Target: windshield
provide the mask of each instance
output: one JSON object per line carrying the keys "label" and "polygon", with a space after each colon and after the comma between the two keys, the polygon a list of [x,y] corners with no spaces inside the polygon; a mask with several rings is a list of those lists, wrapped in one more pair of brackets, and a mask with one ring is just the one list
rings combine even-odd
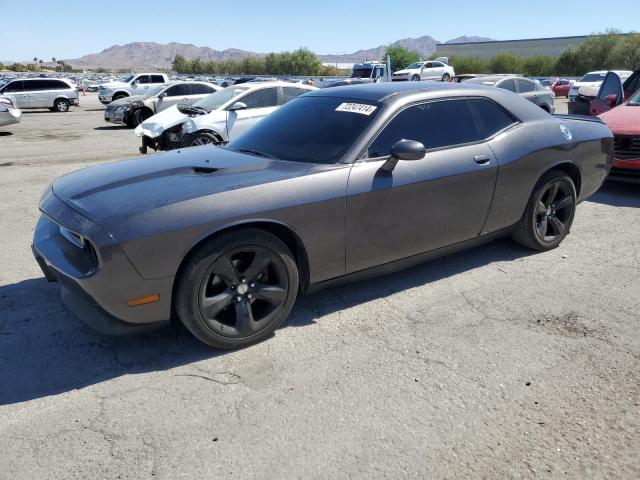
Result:
{"label": "windshield", "polygon": [[405,69],[419,69],[422,67],[423,63],[421,62],[415,62],[417,63],[413,63],[406,67]]}
{"label": "windshield", "polygon": [[250,87],[244,86],[230,86],[209,95],[194,104],[194,106],[202,108],[208,112],[218,109],[223,105],[232,99],[247,91]]}
{"label": "windshield", "polygon": [[371,78],[372,73],[373,69],[371,68],[354,68],[352,72],[351,78]]}
{"label": "windshield", "polygon": [[152,87],[147,90],[144,95],[146,98],[154,96],[158,94],[167,87],[165,86],[167,85],[157,85],[159,86]]}
{"label": "windshield", "polygon": [[599,82],[603,81],[605,76],[606,76],[606,73],[589,73],[585,75],[578,81],[581,82]]}
{"label": "windshield", "polygon": [[547,86],[551,86],[552,84],[552,82],[548,80],[537,80],[541,85],[546,87]]}
{"label": "windshield", "polygon": [[131,81],[134,77],[134,75],[128,75],[123,77],[118,80],[120,82],[127,83]]}
{"label": "windshield", "polygon": [[227,148],[236,151],[249,150],[271,158],[294,161],[327,164],[338,163],[378,113],[380,108],[378,104],[356,100],[351,102],[343,98],[304,96],[291,101],[263,120],[238,139],[228,144]]}

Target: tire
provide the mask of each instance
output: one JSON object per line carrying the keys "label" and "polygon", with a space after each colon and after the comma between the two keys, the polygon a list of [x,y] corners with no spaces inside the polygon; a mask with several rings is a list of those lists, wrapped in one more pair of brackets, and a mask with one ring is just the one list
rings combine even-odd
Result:
{"label": "tire", "polygon": [[418,74],[414,74],[411,79],[411,81],[420,81],[420,76]]}
{"label": "tire", "polygon": [[442,76],[442,82],[447,82],[449,81],[451,77],[450,74],[446,73]]}
{"label": "tire", "polygon": [[129,117],[131,118],[130,122],[132,126],[132,127],[129,128],[135,128],[147,119],[151,117],[149,111],[144,108],[141,108],[137,110]]}
{"label": "tire", "polygon": [[299,281],[298,269],[292,254],[284,243],[274,235],[259,229],[247,228],[221,234],[199,247],[186,261],[179,272],[174,300],[174,305],[180,319],[187,329],[199,340],[213,347],[224,349],[236,348],[255,343],[271,335],[288,317],[297,297]]}
{"label": "tire", "polygon": [[122,93],[118,93],[112,97],[112,101],[115,101],[120,99],[125,98],[128,96]]}
{"label": "tire", "polygon": [[574,182],[564,171],[553,170],[543,175],[536,185],[530,197],[523,215],[511,235],[513,240],[525,247],[539,251],[546,251],[556,248],[569,233],[575,214],[577,197]]}
{"label": "tire", "polygon": [[56,99],[54,103],[54,107],[53,108],[55,112],[64,113],[69,111],[70,105],[69,101],[65,99]]}
{"label": "tire", "polygon": [[202,131],[204,132],[196,132],[192,134],[188,134],[184,136],[181,143],[183,147],[191,147],[212,144],[218,144],[222,141],[214,134],[210,132]]}

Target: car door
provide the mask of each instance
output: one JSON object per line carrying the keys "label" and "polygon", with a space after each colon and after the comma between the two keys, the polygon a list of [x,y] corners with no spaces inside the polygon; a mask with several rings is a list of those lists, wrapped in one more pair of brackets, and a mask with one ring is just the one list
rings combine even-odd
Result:
{"label": "car door", "polygon": [[589,115],[596,116],[609,110],[623,101],[623,89],[622,82],[617,73],[609,71],[606,75],[604,80],[600,86],[597,96],[590,101],[589,111]]}
{"label": "car door", "polygon": [[24,89],[24,82],[21,80],[14,80],[5,86],[2,93],[6,95],[10,95],[15,101],[15,105],[19,108],[29,108],[29,95]]}
{"label": "car door", "polygon": [[171,86],[163,91],[164,95],[160,94],[154,102],[156,114],[174,105],[181,103],[186,103],[190,102],[191,90],[191,84],[185,83],[183,84],[178,84]]}
{"label": "car door", "polygon": [[535,83],[527,79],[517,78],[519,79],[515,79],[517,87],[518,93],[525,98],[535,104],[540,106],[541,102],[540,97],[540,93],[537,88]]}
{"label": "car door", "polygon": [[148,89],[150,85],[150,80],[149,75],[140,75],[134,79],[131,85],[133,88],[132,95],[144,95],[146,90]]}
{"label": "car door", "polygon": [[433,62],[426,62],[422,67],[420,76],[422,80],[429,80],[433,78]]}
{"label": "car door", "polygon": [[241,102],[246,104],[247,108],[242,110],[228,111],[227,128],[227,133],[229,141],[233,140],[257,123],[263,118],[273,112],[279,106],[279,87],[263,87],[265,88],[254,89],[243,96],[238,98],[234,103]]}
{"label": "car door", "polygon": [[[490,209],[497,173],[497,162],[477,123],[472,102],[466,99],[451,99],[426,102],[410,106],[399,112],[374,138],[359,161],[353,165],[349,180],[347,195],[347,273],[408,257],[474,238],[480,234]],[[392,145],[403,138],[422,142],[428,150],[424,159],[413,161],[399,161],[393,171],[388,173],[380,169],[388,157]]]}

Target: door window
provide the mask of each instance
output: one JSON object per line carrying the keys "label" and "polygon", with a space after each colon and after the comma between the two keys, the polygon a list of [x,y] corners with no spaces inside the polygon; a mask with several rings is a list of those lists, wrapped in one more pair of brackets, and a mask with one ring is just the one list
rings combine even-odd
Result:
{"label": "door window", "polygon": [[293,87],[284,87],[283,90],[283,103],[287,103],[300,95],[310,92],[306,89],[297,88]]}
{"label": "door window", "polygon": [[277,88],[265,88],[260,90],[249,93],[237,101],[247,104],[247,108],[261,108],[277,106],[278,104]]}
{"label": "door window", "polygon": [[368,149],[368,158],[376,158],[390,155],[392,146],[401,139],[408,139],[418,141],[424,144],[427,149],[433,149],[448,146],[453,146],[473,142],[480,140],[481,136],[473,117],[467,100],[446,100],[426,103],[407,108],[396,115],[377,137]]}
{"label": "door window", "polygon": [[149,76],[147,75],[140,75],[135,81],[135,83],[142,84],[148,84],[149,82]]}
{"label": "door window", "polygon": [[184,96],[191,95],[191,84],[179,84],[173,86],[166,90],[166,93],[168,97],[180,96]]}
{"label": "door window", "polygon": [[640,90],[640,70],[633,74],[625,81],[624,88],[627,92],[633,93]]}
{"label": "door window", "polygon": [[602,84],[598,97],[601,100],[605,100],[607,96],[612,95],[616,95],[616,99],[620,100],[619,96],[621,88],[621,83],[620,79],[617,74],[613,73],[609,73]]}
{"label": "door window", "polygon": [[532,82],[528,80],[520,79],[517,80],[518,89],[520,93],[528,93],[536,91],[536,85]]}
{"label": "door window", "polygon": [[212,86],[203,84],[191,84],[191,94],[194,95],[200,95],[214,93],[212,92],[216,91]]}
{"label": "door window", "polygon": [[165,83],[165,80],[163,76],[161,75],[151,75],[151,79],[150,83]]}
{"label": "door window", "polygon": [[501,82],[496,85],[499,89],[500,88],[513,92],[517,93],[515,82],[513,79],[509,79]]}

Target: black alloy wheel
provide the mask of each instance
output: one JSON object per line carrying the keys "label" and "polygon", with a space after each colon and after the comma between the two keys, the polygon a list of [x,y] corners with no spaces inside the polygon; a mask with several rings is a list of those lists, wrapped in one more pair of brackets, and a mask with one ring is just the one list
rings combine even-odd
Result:
{"label": "black alloy wheel", "polygon": [[547,243],[553,243],[558,239],[566,235],[571,224],[575,207],[575,203],[573,193],[565,182],[559,181],[555,181],[547,186],[536,206],[535,213],[535,217],[536,232],[540,241]]}
{"label": "black alloy wheel", "polygon": [[200,286],[199,311],[207,326],[217,334],[232,338],[245,338],[260,332],[276,318],[287,300],[288,286],[288,277],[284,262],[271,250],[258,244],[239,247],[225,253],[215,260],[206,273]]}

